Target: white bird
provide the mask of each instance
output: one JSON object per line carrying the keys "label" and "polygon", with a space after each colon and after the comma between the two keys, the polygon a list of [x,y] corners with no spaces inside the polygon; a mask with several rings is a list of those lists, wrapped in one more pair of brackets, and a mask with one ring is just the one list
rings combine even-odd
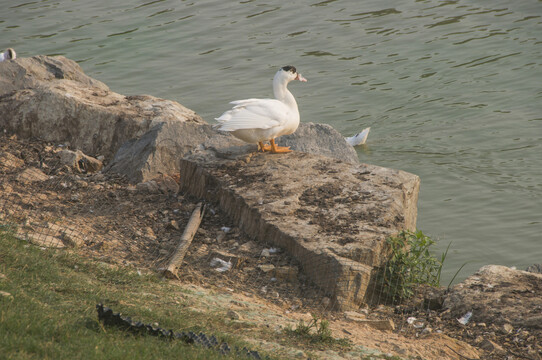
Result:
{"label": "white bird", "polygon": [[[262,151],[270,151],[274,153],[283,153],[292,151],[287,147],[280,147],[275,144],[275,138],[295,132],[299,125],[300,117],[297,104],[295,98],[287,88],[288,83],[293,80],[308,81],[298,72],[294,66],[283,66],[275,75],[273,81],[273,91],[276,99],[251,99],[232,101],[233,108],[223,113],[220,117],[215,119],[220,123],[215,127],[222,131],[228,131],[234,136],[248,143],[257,143]],[[262,143],[269,140],[270,146]]]}
{"label": "white bird", "polygon": [[2,53],[0,53],[0,62],[4,62],[3,61],[16,59],[16,53],[13,48],[8,48]]}
{"label": "white bird", "polygon": [[370,127],[363,129],[362,132],[350,137],[345,137],[346,142],[350,144],[351,146],[355,146],[365,144],[366,141],[370,130]]}

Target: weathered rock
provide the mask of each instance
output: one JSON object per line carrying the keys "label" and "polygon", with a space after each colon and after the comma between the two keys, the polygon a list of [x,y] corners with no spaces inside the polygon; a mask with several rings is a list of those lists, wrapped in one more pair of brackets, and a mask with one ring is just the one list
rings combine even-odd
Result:
{"label": "weathered rock", "polygon": [[0,152],[0,169],[2,168],[9,171],[12,170],[17,169],[25,165],[24,160],[23,160],[15,156],[8,152]]}
{"label": "weathered rock", "polygon": [[490,353],[497,352],[503,352],[504,350],[503,348],[491,340],[485,339],[478,344],[478,347]]}
{"label": "weathered rock", "polygon": [[267,273],[271,273],[275,268],[276,267],[272,264],[262,264],[257,267],[263,272],[267,274]]}
{"label": "weathered rock", "polygon": [[153,194],[158,193],[160,192],[160,188],[155,180],[149,180],[144,182],[138,183],[135,187],[137,191],[149,193]]}
{"label": "weathered rock", "polygon": [[44,181],[49,179],[49,177],[39,169],[33,167],[29,167],[24,170],[17,176],[17,180],[23,183],[39,182]]}
{"label": "weathered rock", "polygon": [[357,163],[360,161],[354,148],[346,142],[343,136],[331,126],[326,124],[300,123],[299,127],[293,134],[277,138],[277,143],[281,146],[290,146],[292,150],[314,154],[318,154],[333,158],[339,159],[346,162]]}
{"label": "weathered rock", "polygon": [[131,182],[137,182],[152,178],[159,174],[170,174],[177,173],[179,169],[179,159],[190,151],[196,146],[207,141],[209,147],[210,146],[226,143],[242,145],[242,143],[234,139],[230,135],[219,133],[201,120],[197,122],[167,122],[158,123],[141,136],[133,138],[123,144],[105,170],[126,175]]}
{"label": "weathered rock", "polygon": [[235,268],[239,268],[246,260],[246,258],[239,255],[228,253],[230,252],[215,250],[211,252],[210,258],[218,258],[226,262],[232,263],[231,264],[234,269]]}
{"label": "weathered rock", "polygon": [[292,282],[296,281],[297,277],[299,271],[297,267],[289,266],[279,266],[281,267],[276,267],[274,271],[274,277],[282,280]]}
{"label": "weathered rock", "polygon": [[238,320],[240,319],[240,315],[236,312],[233,310],[229,309],[226,314],[226,317],[232,320]]}
{"label": "weathered rock", "polygon": [[388,252],[385,239],[403,229],[415,230],[419,184],[419,177],[405,172],[363,164],[352,164],[320,156],[295,152],[276,155],[272,154],[252,153],[250,146],[219,149],[204,149],[181,160],[181,188],[189,193],[218,203],[246,234],[262,241],[284,249],[299,260],[306,275],[329,294],[340,308],[358,307],[363,301],[373,267],[380,266],[387,260]]}
{"label": "weathered rock", "polygon": [[[198,115],[178,103],[145,95],[139,96],[126,96],[113,92],[104,84],[85,75],[80,67],[73,61],[63,57],[36,56],[31,58],[18,58],[13,61],[0,63],[0,127],[23,137],[38,137],[47,141],[66,144],[94,156],[103,155],[108,161],[126,141],[140,138],[150,130],[163,129],[167,132],[174,128],[183,129],[183,124],[189,123],[196,127],[205,123]],[[184,146],[190,148],[202,141],[192,139],[188,136],[178,136],[173,143],[166,143],[167,135],[157,138],[162,141],[150,150],[149,157],[154,159],[151,167],[156,167],[156,171],[145,169],[147,173],[155,175],[165,168],[174,173],[178,154],[172,163],[167,155],[170,147],[175,150]],[[131,162],[128,167],[134,170],[134,161]],[[179,135],[178,131],[171,136]],[[143,177],[134,181],[141,181]]]}
{"label": "weathered rock", "polygon": [[365,315],[355,311],[345,311],[344,314],[345,319],[349,321],[359,321],[367,319]]}
{"label": "weathered rock", "polygon": [[487,265],[461,283],[454,286],[446,296],[444,302],[444,308],[450,310],[452,316],[459,317],[472,310],[472,321],[500,325],[511,324],[515,327],[542,328],[542,316],[539,311],[542,307],[542,274],[537,274],[496,265]]}
{"label": "weathered rock", "polygon": [[534,264],[528,267],[527,267],[525,271],[535,273],[542,274],[542,264]]}
{"label": "weathered rock", "polygon": [[365,320],[361,319],[359,320],[355,320],[357,323],[369,326],[375,329],[382,331],[392,331],[396,328],[395,327],[393,320],[389,319],[383,320]]}
{"label": "weathered rock", "polygon": [[258,248],[257,244],[253,241],[249,241],[243,244],[239,247],[239,251],[244,252],[255,254],[258,250]]}
{"label": "weathered rock", "polygon": [[92,173],[100,171],[103,167],[103,163],[97,159],[84,154],[81,150],[73,151],[65,149],[59,152],[60,159],[62,164],[67,165],[73,168],[76,172],[81,173]]}

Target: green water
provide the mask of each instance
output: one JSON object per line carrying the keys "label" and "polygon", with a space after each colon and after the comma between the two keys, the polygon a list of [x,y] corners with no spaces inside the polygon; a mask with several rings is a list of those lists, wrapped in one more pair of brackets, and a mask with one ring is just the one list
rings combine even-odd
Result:
{"label": "green water", "polygon": [[422,178],[419,206],[418,227],[438,240],[438,253],[452,243],[444,274],[447,281],[464,262],[468,263],[460,279],[487,263],[523,267],[542,262],[542,4],[541,0],[492,1],[383,0],[267,1],[93,0],[22,1],[0,0],[0,48],[14,47],[21,58],[38,54],[60,54],[77,61],[86,72],[122,94],[148,94],[175,100],[201,114],[209,123],[227,109],[229,100],[272,96],[271,79],[278,67],[292,63],[310,81],[289,86],[298,101],[302,121],[328,123],[349,136],[367,126],[372,127],[367,146],[358,150],[361,161],[411,171]]}

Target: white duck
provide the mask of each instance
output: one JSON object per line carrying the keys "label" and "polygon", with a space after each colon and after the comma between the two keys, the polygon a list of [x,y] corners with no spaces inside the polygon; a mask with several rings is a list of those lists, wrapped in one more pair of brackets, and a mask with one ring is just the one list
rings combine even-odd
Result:
{"label": "white duck", "polygon": [[2,53],[0,53],[0,62],[2,62],[6,60],[11,60],[16,59],[16,53],[13,48],[8,48]]}
{"label": "white duck", "polygon": [[[220,123],[217,126],[218,130],[231,132],[232,135],[248,143],[257,143],[262,151],[270,151],[274,153],[283,153],[292,151],[287,147],[280,147],[275,144],[275,138],[295,132],[299,125],[300,117],[297,104],[295,98],[287,88],[288,83],[293,80],[308,81],[298,72],[294,66],[283,66],[275,75],[273,81],[273,91],[276,99],[249,99],[233,101],[230,103],[236,106],[225,112],[216,120]],[[269,140],[270,146],[262,143]]]}

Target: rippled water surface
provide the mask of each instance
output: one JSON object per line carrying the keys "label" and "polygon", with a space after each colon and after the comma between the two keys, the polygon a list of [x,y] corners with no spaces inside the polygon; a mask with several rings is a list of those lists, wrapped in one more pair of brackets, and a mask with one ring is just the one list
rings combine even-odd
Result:
{"label": "rippled water surface", "polygon": [[266,1],[95,0],[25,1],[1,0],[0,23],[0,48],[14,47],[20,56],[60,54],[78,61],[86,73],[106,83],[115,91],[125,94],[149,94],[177,101],[199,113],[209,122],[227,109],[229,100],[272,96],[271,79],[278,67],[292,63],[310,82],[293,84],[289,87],[298,99],[302,120],[330,124],[347,136],[371,125],[368,144],[358,150],[361,161],[406,170],[421,176],[422,184],[419,205],[418,227],[438,240],[438,253],[452,242],[444,274],[449,280],[462,263],[469,262],[460,279],[487,263],[523,267],[542,261],[542,4],[541,0],[448,1],[426,0],[392,1],[388,0]]}

